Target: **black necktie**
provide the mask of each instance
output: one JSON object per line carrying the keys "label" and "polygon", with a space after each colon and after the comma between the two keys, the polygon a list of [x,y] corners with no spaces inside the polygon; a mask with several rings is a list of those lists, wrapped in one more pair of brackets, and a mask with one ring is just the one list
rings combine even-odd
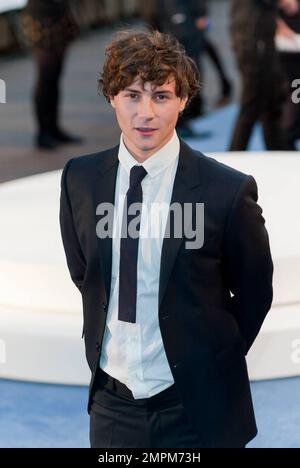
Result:
{"label": "black necktie", "polygon": [[136,322],[136,308],[137,286],[137,268],[138,250],[141,210],[137,211],[138,214],[127,214],[132,204],[138,203],[141,209],[143,198],[141,183],[147,172],[144,167],[135,165],[131,168],[130,175],[130,185],[125,198],[122,223],[122,235],[120,243],[119,289],[118,320],[134,323]]}

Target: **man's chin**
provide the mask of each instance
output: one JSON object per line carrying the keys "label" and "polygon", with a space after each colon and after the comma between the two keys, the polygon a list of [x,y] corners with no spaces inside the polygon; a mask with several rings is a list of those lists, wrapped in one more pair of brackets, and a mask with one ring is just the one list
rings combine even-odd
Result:
{"label": "man's chin", "polygon": [[141,145],[139,149],[146,152],[146,151],[150,151],[156,148],[157,145],[149,144],[147,145]]}

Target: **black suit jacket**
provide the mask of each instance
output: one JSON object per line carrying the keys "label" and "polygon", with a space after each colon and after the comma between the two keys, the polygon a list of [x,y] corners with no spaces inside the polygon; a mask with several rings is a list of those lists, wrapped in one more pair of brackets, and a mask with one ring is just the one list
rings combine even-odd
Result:
{"label": "black suit jacket", "polygon": [[230,5],[230,29],[232,41],[232,45],[238,60],[250,64],[249,69],[253,69],[253,65],[258,59],[264,64],[265,57],[273,57],[276,52],[274,39],[276,30],[277,6],[277,0],[231,0]]}
{"label": "black suit jacket", "polygon": [[25,15],[23,24],[24,28],[24,33],[31,47],[35,47],[43,49],[52,54],[63,53],[68,44],[79,34],[79,28],[73,16],[68,0],[28,0],[25,10]]}
{"label": "black suit jacket", "polygon": [[[257,433],[252,403],[245,356],[258,333],[272,302],[272,278],[273,268],[268,239],[261,208],[257,203],[257,187],[254,179],[193,150],[180,139],[179,161],[174,184],[171,203],[205,203],[205,238],[202,248],[186,250],[184,238],[165,238],[162,247],[159,293],[159,323],[167,359],[184,406],[206,447],[232,447],[244,445]],[[61,196],[60,219],[62,237],[68,265],[72,279],[82,294],[86,356],[92,375],[90,386],[90,397],[99,361],[110,292],[112,253],[112,242],[111,238],[99,239],[96,235],[96,206],[102,202],[114,203],[115,184],[118,166],[118,146],[100,153],[84,156],[70,160],[64,168],[61,181]]]}
{"label": "black suit jacket", "polygon": [[204,47],[203,32],[197,28],[195,23],[196,19],[206,15],[207,11],[205,3],[203,0],[156,0],[156,27],[163,32],[172,34],[182,43],[189,53],[195,54],[199,54]]}
{"label": "black suit jacket", "polygon": [[28,0],[26,7],[26,11],[37,19],[51,18],[57,20],[58,20],[69,12],[69,4],[68,0]]}

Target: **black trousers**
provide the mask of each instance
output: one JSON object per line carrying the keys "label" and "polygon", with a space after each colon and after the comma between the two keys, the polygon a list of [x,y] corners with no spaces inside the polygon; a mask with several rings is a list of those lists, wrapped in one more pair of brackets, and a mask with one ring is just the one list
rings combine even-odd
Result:
{"label": "black trousers", "polygon": [[37,70],[37,78],[34,91],[34,107],[39,133],[48,132],[46,133],[54,134],[59,127],[59,115],[60,93],[60,79],[62,74],[65,55],[65,49],[54,50],[35,47],[33,50],[33,54],[36,62]]}
{"label": "black trousers", "polygon": [[240,103],[240,109],[233,133],[229,151],[246,151],[254,125],[260,120],[262,124],[266,149],[275,151],[287,149],[285,143],[283,135],[281,131],[280,124],[283,103],[285,98],[283,90],[283,78],[278,68],[277,62],[267,57],[263,57],[252,62],[245,57],[245,62],[238,63],[240,71],[242,83],[242,93]]}
{"label": "black trousers", "polygon": [[156,395],[143,399],[134,399],[132,393],[128,387],[110,376],[99,368],[96,378],[95,390],[90,415],[90,442],[92,448],[199,448],[203,446],[185,411],[177,391],[175,384]]}
{"label": "black trousers", "polygon": [[300,54],[290,53],[280,53],[280,59],[285,72],[286,86],[286,98],[283,107],[283,111],[281,121],[281,127],[287,143],[289,147],[286,149],[296,150],[295,144],[296,140],[300,139],[300,107],[299,103],[294,103],[292,99],[292,95],[295,90],[292,86],[292,82],[300,76]]}

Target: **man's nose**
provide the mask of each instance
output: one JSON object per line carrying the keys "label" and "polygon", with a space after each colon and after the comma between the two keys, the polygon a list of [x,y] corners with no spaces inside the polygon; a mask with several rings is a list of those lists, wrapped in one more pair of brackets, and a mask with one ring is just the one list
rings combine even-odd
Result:
{"label": "man's nose", "polygon": [[154,116],[154,112],[153,103],[151,99],[142,99],[140,102],[139,107],[139,111],[140,117],[148,118],[148,119],[153,117]]}

